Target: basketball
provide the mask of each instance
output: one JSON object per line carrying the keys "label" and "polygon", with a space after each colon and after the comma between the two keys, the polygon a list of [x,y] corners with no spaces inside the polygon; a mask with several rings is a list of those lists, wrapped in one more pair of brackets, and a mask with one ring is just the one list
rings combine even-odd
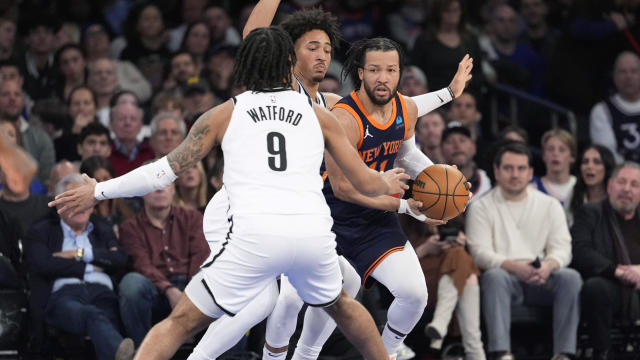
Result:
{"label": "basketball", "polygon": [[412,187],[412,198],[423,203],[423,207],[419,210],[429,218],[441,220],[448,220],[455,217],[465,210],[466,205],[469,200],[469,190],[467,187],[467,180],[461,172],[453,166],[440,164],[435,164],[424,169],[416,178]]}

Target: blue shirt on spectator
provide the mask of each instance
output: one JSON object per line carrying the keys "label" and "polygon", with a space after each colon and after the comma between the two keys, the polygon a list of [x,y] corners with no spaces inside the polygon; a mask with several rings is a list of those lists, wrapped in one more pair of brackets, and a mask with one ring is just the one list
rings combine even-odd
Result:
{"label": "blue shirt on spectator", "polygon": [[76,235],[69,225],[68,225],[61,220],[60,222],[63,232],[63,240],[62,251],[73,250],[79,248],[83,248],[84,250],[82,261],[87,264],[85,268],[84,276],[82,280],[78,278],[59,278],[53,283],[52,293],[69,284],[78,284],[84,282],[96,283],[104,285],[113,291],[113,286],[110,277],[102,271],[94,271],[94,266],[89,262],[93,261],[93,249],[88,237],[88,235],[93,229],[93,224],[89,222],[86,230],[81,233]]}

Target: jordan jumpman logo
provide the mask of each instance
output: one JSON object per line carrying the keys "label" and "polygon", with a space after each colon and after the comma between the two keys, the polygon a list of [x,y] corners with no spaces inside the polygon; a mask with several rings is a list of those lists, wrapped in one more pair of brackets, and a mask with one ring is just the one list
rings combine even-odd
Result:
{"label": "jordan jumpman logo", "polygon": [[368,137],[372,137],[373,139],[373,135],[370,134],[369,129],[369,125],[367,125],[365,132],[365,134],[363,138],[364,139]]}

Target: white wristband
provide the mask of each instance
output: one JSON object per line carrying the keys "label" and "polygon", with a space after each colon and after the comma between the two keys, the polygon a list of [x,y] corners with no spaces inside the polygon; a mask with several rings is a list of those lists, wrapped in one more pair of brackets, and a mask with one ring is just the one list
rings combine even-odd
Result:
{"label": "white wristband", "polygon": [[423,214],[419,214],[419,215],[413,212],[408,204],[408,201],[405,199],[400,199],[400,204],[398,209],[398,213],[403,214],[407,214],[422,222],[426,220],[428,218]]}
{"label": "white wristband", "polygon": [[96,184],[94,193],[94,197],[98,200],[112,199],[116,198],[141,196],[153,191],[164,188],[171,184],[177,177],[169,164],[166,156],[154,162],[140,167],[133,170],[128,173],[113,179]]}

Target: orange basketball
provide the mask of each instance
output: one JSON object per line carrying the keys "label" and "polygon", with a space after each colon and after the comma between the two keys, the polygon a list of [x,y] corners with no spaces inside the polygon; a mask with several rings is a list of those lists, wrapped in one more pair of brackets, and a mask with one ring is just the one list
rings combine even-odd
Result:
{"label": "orange basketball", "polygon": [[413,184],[412,189],[413,198],[418,201],[422,202],[423,206],[420,210],[429,218],[443,220],[448,220],[455,217],[463,212],[469,199],[469,190],[467,187],[467,180],[463,174],[457,169],[448,165],[436,164],[426,168],[418,175]]}

